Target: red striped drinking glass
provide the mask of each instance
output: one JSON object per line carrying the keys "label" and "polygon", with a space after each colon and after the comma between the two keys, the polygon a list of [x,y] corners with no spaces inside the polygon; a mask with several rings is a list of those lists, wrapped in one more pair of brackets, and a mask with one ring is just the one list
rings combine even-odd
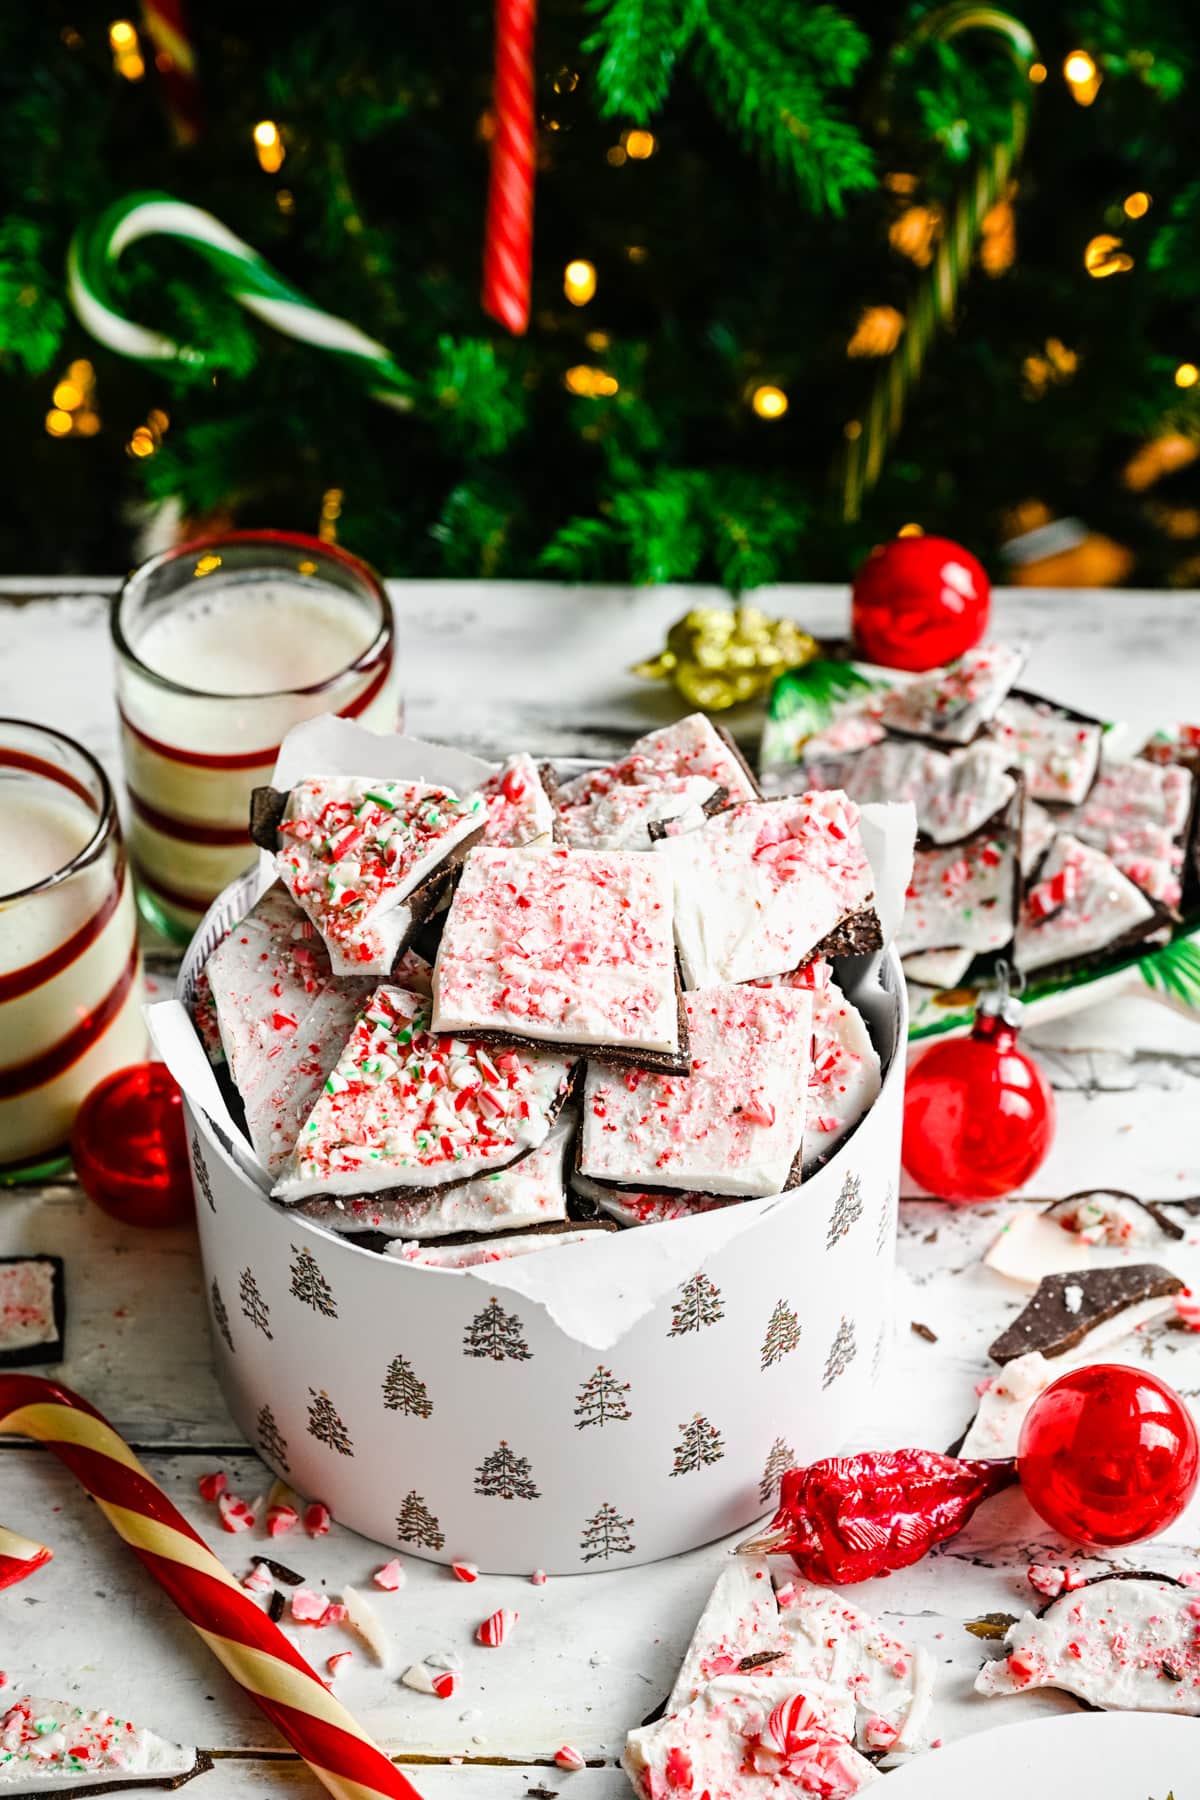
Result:
{"label": "red striped drinking glass", "polygon": [[0,1182],[42,1178],[67,1166],[66,1142],[78,1104],[101,1078],[146,1056],[136,912],[113,796],[107,777],[92,755],[70,739],[31,723],[0,718],[0,1076]]}
{"label": "red striped drinking glass", "polygon": [[328,711],[386,733],[399,727],[401,712],[391,609],[381,581],[366,565],[334,546],[297,534],[260,531],[234,533],[177,547],[144,563],[126,582],[115,603],[112,620],[128,812],[128,838],[142,913],[168,935],[186,942],[210,903],[255,858],[247,830],[250,790],[268,781],[281,740],[295,724]]}

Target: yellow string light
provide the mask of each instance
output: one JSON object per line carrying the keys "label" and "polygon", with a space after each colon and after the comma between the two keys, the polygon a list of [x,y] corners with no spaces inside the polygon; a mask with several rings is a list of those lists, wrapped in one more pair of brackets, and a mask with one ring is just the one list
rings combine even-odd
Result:
{"label": "yellow string light", "polygon": [[856,328],[847,345],[846,353],[849,358],[878,357],[889,355],[896,347],[905,326],[904,316],[894,306],[878,305],[865,308],[860,315]]}
{"label": "yellow string light", "polygon": [[901,526],[897,534],[898,537],[919,537],[925,535],[923,527],[919,523],[910,522]]}
{"label": "yellow string light", "polygon": [[906,209],[889,225],[888,237],[891,247],[921,267],[928,267],[932,260],[935,243],[941,227],[941,209],[914,204]]}
{"label": "yellow string light", "polygon": [[45,418],[45,428],[48,434],[54,437],[65,437],[71,432],[73,423],[70,413],[58,408],[54,408],[48,411]]}
{"label": "yellow string light", "polygon": [[627,159],[627,153],[624,147],[619,144],[610,147],[606,152],[606,160],[610,166],[617,167],[623,166]]}
{"label": "yellow string light", "polygon": [[1098,234],[1089,241],[1084,252],[1084,265],[1089,275],[1097,279],[1103,279],[1121,272],[1126,272],[1134,267],[1134,258],[1122,249],[1122,239],[1111,234]]}
{"label": "yellow string light", "polygon": [[764,384],[755,388],[751,396],[751,406],[758,417],[768,420],[775,420],[785,415],[788,409],[789,403],[786,393],[778,387],[770,384]]}
{"label": "yellow string light", "polygon": [[1123,210],[1128,217],[1135,220],[1144,217],[1149,210],[1152,203],[1151,196],[1143,191],[1136,191],[1127,195],[1123,203]]}
{"label": "yellow string light", "polygon": [[323,493],[318,530],[318,537],[322,542],[337,543],[337,522],[341,515],[344,498],[344,490],[337,488],[330,488]]}
{"label": "yellow string light", "polygon": [[1074,50],[1064,60],[1063,71],[1073,97],[1081,106],[1090,106],[1098,94],[1102,79],[1093,58],[1084,50]]}
{"label": "yellow string light", "polygon": [[135,428],[126,447],[127,453],[138,459],[149,457],[155,453],[157,446],[152,431],[145,425]]}
{"label": "yellow string light", "polygon": [[89,409],[81,409],[72,416],[73,431],[80,436],[89,437],[96,435],[100,431],[101,423],[99,415],[94,411]]}
{"label": "yellow string light", "polygon": [[111,23],[109,29],[109,43],[114,52],[124,52],[136,47],[138,40],[136,29],[129,20],[119,19]]}
{"label": "yellow string light", "polygon": [[569,392],[581,397],[610,397],[619,391],[619,383],[616,377],[601,369],[586,365],[574,365],[564,373],[564,384]]}
{"label": "yellow string light", "polygon": [[653,133],[644,129],[634,128],[623,133],[621,143],[629,158],[635,160],[647,160],[654,155],[657,145],[657,139]]}
{"label": "yellow string light", "polygon": [[202,578],[214,572],[222,566],[222,557],[218,554],[208,551],[197,560],[193,572],[194,578]]}
{"label": "yellow string light", "polygon": [[1030,82],[1036,85],[1040,85],[1046,81],[1048,74],[1047,66],[1043,62],[1038,61],[1031,64],[1028,73]]}
{"label": "yellow string light", "polygon": [[597,280],[595,266],[585,259],[573,259],[564,268],[563,290],[566,298],[574,306],[581,307],[590,302],[596,293]]}
{"label": "yellow string light", "polygon": [[82,405],[84,396],[80,388],[68,378],[58,382],[53,391],[53,399],[54,407],[71,413]]}
{"label": "yellow string light", "polygon": [[56,380],[52,393],[52,406],[45,419],[45,427],[49,435],[60,438],[71,436],[94,436],[100,427],[100,418],[94,407],[95,370],[87,359],[76,359],[70,363],[66,372]]}
{"label": "yellow string light", "polygon": [[1200,449],[1195,440],[1181,432],[1175,431],[1167,433],[1140,446],[1129,459],[1123,471],[1124,486],[1136,492],[1143,492],[1165,476],[1190,465],[1200,456]]}
{"label": "yellow string light", "polygon": [[273,120],[261,120],[254,126],[252,136],[257,158],[262,169],[269,174],[277,173],[284,161],[286,153],[278,127]]}
{"label": "yellow string light", "polygon": [[1004,275],[1012,266],[1016,257],[1016,224],[1015,213],[1010,192],[986,213],[981,221],[980,264],[985,274],[994,279]]}
{"label": "yellow string light", "polygon": [[1175,385],[1182,389],[1192,388],[1200,379],[1200,370],[1194,362],[1183,362],[1176,369],[1174,375]]}

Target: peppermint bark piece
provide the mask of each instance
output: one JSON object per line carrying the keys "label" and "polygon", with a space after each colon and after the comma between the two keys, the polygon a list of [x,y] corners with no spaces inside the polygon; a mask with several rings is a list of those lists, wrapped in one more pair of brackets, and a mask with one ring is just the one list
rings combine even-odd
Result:
{"label": "peppermint bark piece", "polygon": [[1195,1591],[1167,1576],[1134,1570],[1100,1577],[1061,1594],[1037,1614],[1028,1611],[1006,1632],[1004,1657],[985,1663],[976,1680],[975,1691],[986,1695],[1019,1693],[1042,1687],[1060,1688],[1097,1708],[1200,1715],[1200,1636],[1197,1632]]}
{"label": "peppermint bark piece", "polygon": [[938,990],[954,989],[959,986],[975,958],[975,950],[968,948],[949,949],[908,954],[901,959],[907,981]]}
{"label": "peppermint bark piece", "polygon": [[1026,1206],[1019,1207],[986,1252],[983,1263],[995,1272],[1026,1287],[1036,1288],[1043,1276],[1093,1267],[1097,1250],[1138,1248],[1185,1235],[1164,1211],[1130,1196],[1101,1190],[1058,1200],[1040,1212]]}
{"label": "peppermint bark piece", "polygon": [[1016,790],[1016,781],[1006,768],[1006,754],[989,741],[946,753],[919,742],[889,739],[850,756],[806,764],[806,776],[815,787],[845,790],[858,805],[906,800],[915,806],[919,836],[935,846],[961,842],[1006,811]]}
{"label": "peppermint bark piece", "polygon": [[365,777],[314,777],[292,788],[283,800],[270,789],[256,790],[251,813],[254,840],[273,850],[281,880],[324,937],[335,975],[386,975],[415,928],[441,897],[442,883],[431,878],[448,875],[453,854],[482,833],[488,817],[481,793],[461,797],[450,789],[416,781],[377,781]]}
{"label": "peppermint bark piece", "polygon": [[745,1197],[774,1196],[798,1181],[811,1062],[812,1000],[809,992],[788,988],[721,986],[692,990],[685,997],[691,1055],[691,1074],[672,1076],[633,1070],[624,1073],[589,1062],[585,1083],[579,1157],[580,1173],[597,1182]]}
{"label": "peppermint bark piece", "polygon": [[1005,1364],[1033,1349],[1053,1358],[1077,1347],[1086,1337],[1091,1351],[1141,1324],[1174,1311],[1174,1296],[1184,1290],[1184,1283],[1161,1265],[1146,1263],[1053,1274],[1043,1277],[1030,1301],[1014,1321],[993,1341],[988,1353],[993,1361]]}
{"label": "peppermint bark piece", "polygon": [[936,669],[888,693],[882,703],[880,717],[889,730],[959,745],[969,744],[992,718],[1018,677],[1026,659],[1028,647],[993,644],[980,645],[952,663]]}
{"label": "peppermint bark piece", "polygon": [[800,970],[778,979],[780,984],[810,992],[813,1003],[813,1047],[805,1125],[803,1163],[805,1174],[820,1165],[873,1105],[882,1087],[880,1061],[861,1014],[840,988],[827,961],[817,957]]}
{"label": "peppermint bark piece", "polygon": [[558,817],[563,836],[569,847],[649,851],[658,826],[694,829],[719,803],[726,790],[705,777],[671,777],[653,785],[617,785],[593,798],[586,807],[563,808]]}
{"label": "peppermint bark piece", "polygon": [[1021,868],[1023,876],[1027,878],[1034,875],[1058,831],[1061,820],[1043,806],[1026,795],[1022,817],[1021,856]]}
{"label": "peppermint bark piece", "polygon": [[873,910],[874,882],[858,828],[858,808],[844,793],[831,790],[738,805],[719,814],[697,830],[656,842],[655,853],[669,868],[673,880],[676,940],[688,988],[702,988],[782,974],[796,968],[819,947],[829,954],[854,953],[880,947],[882,938]]}
{"label": "peppermint bark piece", "polygon": [[1014,800],[1007,821],[997,830],[985,830],[967,842],[944,849],[917,849],[896,946],[907,963],[930,952],[967,952],[965,961],[959,956],[947,967],[934,965],[933,973],[941,975],[946,985],[955,985],[977,955],[994,955],[1014,944],[1019,884],[1018,851],[1020,798]]}
{"label": "peppermint bark piece", "polygon": [[24,1695],[11,1701],[0,1717],[0,1790],[15,1794],[94,1794],[136,1787],[176,1788],[213,1767],[210,1756],[194,1747],[169,1742],[150,1730],[102,1711],[85,1709],[69,1701]]}
{"label": "peppermint bark piece", "polygon": [[656,1723],[629,1733],[621,1762],[636,1792],[646,1800],[671,1800],[679,1792],[714,1800],[784,1800],[784,1796],[820,1795],[825,1800],[845,1800],[877,1777],[877,1771],[848,1742],[853,1725],[853,1704],[812,1680],[800,1685],[794,1679],[756,1682],[746,1677],[723,1677],[707,1683],[692,1704]]}
{"label": "peppermint bark piece", "polygon": [[611,794],[617,787],[642,787],[667,791],[680,780],[700,780],[726,788],[731,799],[737,801],[759,797],[759,786],[732,738],[702,713],[694,713],[672,725],[637,738],[624,757],[601,768],[587,772],[559,786],[556,796],[556,809],[567,830],[588,831],[586,812],[597,800]]}
{"label": "peppermint bark piece", "polygon": [[565,1158],[576,1124],[569,1109],[558,1116],[544,1142],[507,1166],[455,1186],[410,1194],[386,1193],[335,1198],[326,1196],[300,1203],[296,1210],[325,1229],[339,1234],[374,1233],[389,1238],[424,1241],[463,1232],[482,1233],[509,1231],[566,1219]]}
{"label": "peppermint bark piece", "polygon": [[1040,802],[1077,805],[1085,799],[1097,772],[1103,735],[1102,722],[1045,701],[1039,696],[1013,691],[997,711],[993,725],[994,735],[1012,763],[1022,769],[1027,795]]}
{"label": "peppermint bark piece", "polygon": [[[698,1622],[666,1706],[668,1716],[695,1701],[703,1687],[714,1678],[739,1674],[741,1664],[748,1656],[777,1658],[784,1650],[785,1640],[769,1564],[763,1557],[733,1557],[716,1582]],[[773,1673],[772,1662],[760,1665],[764,1676]]]}
{"label": "peppermint bark piece", "polygon": [[271,1175],[277,1174],[291,1153],[300,1130],[352,1030],[357,1014],[376,984],[372,977],[334,977],[327,948],[315,927],[280,882],[267,889],[249,913],[215,948],[205,967],[226,1062],[244,1105],[247,1128],[255,1153]]}
{"label": "peppermint bark piece", "polygon": [[932,1660],[924,1648],[912,1648],[891,1635],[874,1616],[849,1602],[842,1594],[797,1580],[786,1588],[787,1604],[780,1600],[780,1622],[784,1630],[785,1656],[769,1673],[802,1681],[816,1678],[832,1692],[851,1696],[855,1710],[854,1740],[861,1751],[910,1751],[922,1747],[933,1699],[934,1677]]}
{"label": "peppermint bark piece", "polygon": [[1026,972],[1077,962],[1137,940],[1155,929],[1163,916],[1103,852],[1085,844],[1067,832],[1059,832],[1047,853],[1034,881],[1023,897],[1015,944],[1016,965]]}
{"label": "peppermint bark piece", "polygon": [[657,856],[615,852],[571,851],[557,847],[549,850],[476,849],[469,855],[447,916],[434,974],[434,1028],[511,1042],[539,1042],[644,1066],[686,1069],[686,1027],[682,1027],[672,934],[673,911],[670,872]]}
{"label": "peppermint bark piece", "polygon": [[452,1244],[443,1242],[399,1241],[389,1244],[385,1252],[388,1257],[411,1264],[442,1269],[465,1269],[524,1256],[546,1249],[584,1243],[598,1235],[605,1235],[618,1229],[611,1221],[539,1226],[517,1235],[491,1238],[468,1243]]}
{"label": "peppermint bark piece", "polygon": [[554,827],[554,810],[537,766],[526,752],[508,757],[497,772],[481,784],[480,790],[485,802],[487,818],[482,840],[483,844],[513,847],[540,846],[551,843]]}
{"label": "peppermint bark piece", "polygon": [[1189,770],[1175,763],[1160,764],[1135,757],[1125,762],[1104,761],[1086,801],[1069,816],[1068,828],[1075,837],[1106,852],[1123,874],[1153,900],[1176,912],[1181,902],[1186,840],[1193,807],[1193,777]]}
{"label": "peppermint bark piece", "polygon": [[56,1256],[20,1255],[0,1258],[0,1367],[22,1367],[61,1362],[65,1355],[65,1314],[64,1263]]}
{"label": "peppermint bark piece", "polygon": [[456,1184],[507,1165],[545,1140],[568,1091],[573,1059],[511,1046],[498,1050],[431,1030],[429,1000],[386,984],[378,988],[365,1008],[298,1137],[296,1148],[272,1194],[286,1203],[318,1194],[357,1195],[397,1188],[420,1189]]}
{"label": "peppermint bark piece", "polygon": [[664,1193],[612,1187],[590,1180],[576,1169],[570,1176],[570,1188],[582,1201],[599,1208],[620,1224],[630,1227],[663,1223],[694,1216],[737,1202],[736,1198],[720,1197],[692,1192]]}

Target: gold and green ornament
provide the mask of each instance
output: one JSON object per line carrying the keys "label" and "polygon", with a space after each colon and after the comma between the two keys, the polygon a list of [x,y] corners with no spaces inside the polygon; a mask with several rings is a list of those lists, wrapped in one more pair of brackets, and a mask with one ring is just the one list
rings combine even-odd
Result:
{"label": "gold and green ornament", "polygon": [[819,642],[790,619],[771,619],[755,606],[743,605],[735,607],[701,606],[693,608],[669,628],[664,649],[652,658],[633,665],[631,673],[648,680],[670,680],[689,705],[708,711],[722,711],[767,694],[782,671],[807,663],[821,655]]}

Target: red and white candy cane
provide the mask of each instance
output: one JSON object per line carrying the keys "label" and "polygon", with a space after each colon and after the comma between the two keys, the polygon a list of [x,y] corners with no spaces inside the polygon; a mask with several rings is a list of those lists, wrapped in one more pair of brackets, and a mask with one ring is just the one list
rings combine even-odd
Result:
{"label": "red and white candy cane", "polygon": [[532,262],[534,177],[536,144],[533,64],[535,0],[496,0],[494,63],[494,125],[485,233],[482,303],[484,310],[514,335],[523,335],[529,323]]}
{"label": "red and white candy cane", "polygon": [[10,1586],[24,1579],[51,1560],[53,1551],[0,1525],[0,1588]]}
{"label": "red and white candy cane", "polygon": [[421,1800],[417,1790],[369,1738],[294,1647],[235,1580],[159,1488],[111,1426],[82,1397],[57,1382],[17,1373],[0,1374],[0,1432],[31,1438],[45,1445],[67,1466],[225,1668],[338,1800]]}

